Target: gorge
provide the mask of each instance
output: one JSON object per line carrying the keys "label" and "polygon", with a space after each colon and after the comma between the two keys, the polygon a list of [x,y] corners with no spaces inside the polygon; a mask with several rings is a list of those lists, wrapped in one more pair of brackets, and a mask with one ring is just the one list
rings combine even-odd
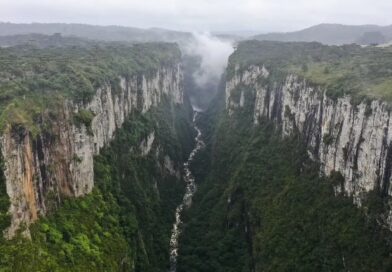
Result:
{"label": "gorge", "polygon": [[[9,271],[330,271],[387,271],[392,268],[391,253],[391,155],[390,108],[391,48],[362,47],[354,45],[326,46],[316,43],[291,43],[243,40],[227,60],[225,56],[231,53],[225,42],[224,53],[208,66],[208,57],[184,55],[185,50],[171,43],[144,43],[128,45],[114,43],[39,49],[28,46],[0,48],[0,96],[1,161],[0,190],[0,227],[4,234],[0,246],[0,270]],[[195,97],[198,89],[210,94],[208,100]],[[223,42],[214,42],[218,51]]]}
{"label": "gorge", "polygon": [[196,186],[195,179],[190,169],[190,164],[192,163],[195,156],[204,146],[204,142],[202,140],[202,133],[195,123],[197,118],[198,112],[194,112],[193,118],[194,128],[197,132],[195,140],[195,146],[184,165],[184,179],[186,186],[185,193],[183,197],[183,201],[181,203],[176,209],[175,218],[175,222],[173,225],[172,233],[170,243],[170,271],[175,272],[177,263],[178,251],[178,241],[181,234],[182,223],[181,219],[184,209],[188,209],[192,202],[192,198],[196,190]]}

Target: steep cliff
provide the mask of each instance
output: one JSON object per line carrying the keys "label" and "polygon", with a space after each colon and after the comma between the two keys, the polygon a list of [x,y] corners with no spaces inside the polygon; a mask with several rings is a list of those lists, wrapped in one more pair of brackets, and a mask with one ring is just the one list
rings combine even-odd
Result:
{"label": "steep cliff", "polygon": [[[346,93],[338,96],[332,95],[330,89],[324,84],[317,84],[305,75],[288,70],[282,73],[274,67],[269,68],[267,60],[267,65],[260,63],[241,67],[238,63],[232,62],[232,77],[227,81],[226,90],[226,107],[230,115],[239,110],[247,110],[256,125],[263,119],[273,120],[281,126],[283,135],[292,135],[299,132],[307,147],[310,156],[320,164],[320,173],[328,175],[335,171],[340,172],[344,178],[344,183],[335,186],[337,192],[343,191],[348,195],[354,197],[354,201],[359,204],[367,192],[374,190],[378,191],[382,196],[389,197],[392,193],[390,186],[392,165],[391,154],[391,147],[392,133],[390,125],[390,104],[384,100],[372,98],[372,90],[367,91],[370,98],[360,97],[355,93],[349,91],[352,86],[348,87]],[[391,223],[390,214],[387,221]],[[375,66],[371,69],[381,69]],[[329,76],[327,71],[325,77]]]}
{"label": "steep cliff", "polygon": [[[102,81],[97,88],[93,91],[88,99],[80,102],[76,99],[70,98],[59,99],[55,107],[44,109],[34,116],[33,129],[24,123],[7,120],[1,138],[1,149],[3,154],[7,193],[10,198],[11,205],[9,211],[12,217],[11,225],[6,232],[7,237],[13,237],[17,229],[23,224],[28,225],[40,216],[45,214],[50,206],[57,206],[63,196],[81,196],[91,192],[94,185],[93,158],[113,137],[115,130],[121,127],[127,117],[133,112],[139,111],[143,113],[156,106],[166,97],[175,104],[181,104],[183,100],[182,74],[178,50],[171,44],[172,48],[162,49],[161,54],[167,54],[170,61],[165,62],[163,57],[143,71],[143,60],[134,59],[141,62],[139,71],[116,74],[116,70],[108,71],[111,75],[111,81]],[[145,58],[156,53],[147,51]],[[135,49],[129,48],[130,53]]]}
{"label": "steep cliff", "polygon": [[382,208],[382,199],[374,192],[369,193],[362,201],[362,207],[355,206],[352,198],[336,191],[334,187],[345,179],[334,171],[330,176],[320,175],[319,164],[309,158],[307,149],[300,133],[294,131],[282,138],[283,129],[281,125],[277,125],[276,119],[260,118],[256,126],[254,120],[255,93],[252,98],[252,89],[246,86],[243,96],[243,107],[240,107],[241,93],[237,94],[235,102],[238,107],[233,109],[230,117],[226,108],[224,89],[220,98],[200,117],[199,124],[205,136],[206,148],[196,156],[191,171],[195,173],[198,189],[193,199],[192,205],[184,218],[184,230],[180,242],[177,271],[345,271],[388,271],[391,267],[390,248],[387,243],[390,236],[389,231],[375,223],[380,222],[379,213]]}
{"label": "steep cliff", "polygon": [[279,43],[250,41],[241,43],[230,59],[226,75],[226,84],[208,110],[200,116],[198,123],[203,132],[206,148],[198,154],[192,167],[198,187],[191,206],[184,219],[184,229],[179,248],[178,271],[386,271],[391,270],[389,216],[390,188],[390,145],[391,133],[389,129],[390,77],[391,50],[351,47],[328,47],[315,43]]}
{"label": "steep cliff", "polygon": [[[181,201],[184,190],[182,166],[192,147],[193,130],[190,126],[191,109],[184,98],[184,104],[175,104],[170,97],[164,96],[160,104],[144,113],[136,111],[125,118],[121,128],[116,129],[112,140],[100,150],[100,154],[94,156],[94,187],[92,192],[80,197],[62,197],[60,205],[55,209],[48,207],[48,213],[29,225],[30,239],[26,239],[19,233],[10,241],[0,237],[0,254],[2,258],[0,262],[0,270],[11,268],[16,271],[167,271],[169,267],[169,253],[170,235],[176,207]],[[1,227],[6,221],[0,218]],[[23,260],[34,260],[27,263]],[[0,198],[2,205],[4,200]]]}

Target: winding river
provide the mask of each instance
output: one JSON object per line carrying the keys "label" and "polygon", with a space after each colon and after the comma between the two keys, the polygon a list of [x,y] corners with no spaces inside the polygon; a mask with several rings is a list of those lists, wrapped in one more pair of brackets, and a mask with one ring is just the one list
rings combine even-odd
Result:
{"label": "winding river", "polygon": [[182,225],[181,216],[182,212],[191,205],[193,195],[196,191],[195,179],[189,168],[190,164],[193,160],[195,155],[203,148],[205,144],[202,140],[202,134],[200,130],[196,124],[196,119],[198,114],[195,110],[193,117],[193,126],[197,133],[197,135],[195,138],[195,146],[184,165],[184,178],[186,185],[186,189],[181,204],[176,208],[175,217],[175,222],[173,225],[170,243],[170,272],[176,272],[177,259],[178,255],[178,240],[181,233],[181,229]]}

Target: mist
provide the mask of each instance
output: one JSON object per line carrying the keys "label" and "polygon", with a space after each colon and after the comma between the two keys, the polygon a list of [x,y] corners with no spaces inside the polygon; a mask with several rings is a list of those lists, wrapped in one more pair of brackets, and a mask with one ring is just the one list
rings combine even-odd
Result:
{"label": "mist", "polygon": [[190,44],[186,49],[186,54],[190,55],[201,56],[201,61],[200,66],[198,71],[193,74],[196,84],[200,87],[205,86],[209,81],[219,79],[227,65],[228,58],[233,51],[234,50],[231,41],[223,40],[215,36],[213,36],[209,33],[193,33],[194,39],[195,37],[195,42]]}
{"label": "mist", "polygon": [[192,105],[196,111],[205,109],[216,94],[220,80],[226,68],[229,57],[234,50],[233,41],[220,38],[205,32],[203,33],[193,33],[194,40],[183,47],[184,54],[185,74],[185,82],[187,90],[186,90],[190,97]]}

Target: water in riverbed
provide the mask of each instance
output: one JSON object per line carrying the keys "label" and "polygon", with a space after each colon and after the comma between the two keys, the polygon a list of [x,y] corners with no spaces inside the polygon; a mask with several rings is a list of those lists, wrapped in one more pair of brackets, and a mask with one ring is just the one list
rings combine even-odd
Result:
{"label": "water in riverbed", "polygon": [[205,144],[202,140],[202,134],[200,130],[196,124],[196,119],[199,112],[194,112],[193,119],[193,126],[197,133],[195,140],[195,146],[189,156],[188,160],[184,164],[184,178],[186,185],[186,190],[182,201],[180,205],[176,208],[175,217],[175,222],[173,225],[170,243],[170,272],[176,272],[177,259],[178,253],[178,240],[181,233],[181,225],[182,227],[181,215],[184,209],[188,208],[191,204],[193,196],[196,190],[195,179],[189,168],[190,164],[197,153],[203,148]]}

